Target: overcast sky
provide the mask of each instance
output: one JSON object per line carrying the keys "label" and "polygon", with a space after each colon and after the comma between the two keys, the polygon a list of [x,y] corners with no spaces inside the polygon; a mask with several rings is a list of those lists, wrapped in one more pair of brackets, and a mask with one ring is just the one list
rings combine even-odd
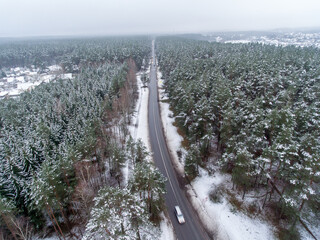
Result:
{"label": "overcast sky", "polygon": [[283,28],[320,27],[320,0],[156,0],[35,0],[0,0],[0,36],[66,35],[99,35],[132,34],[175,33],[221,31],[248,30],[269,30]]}

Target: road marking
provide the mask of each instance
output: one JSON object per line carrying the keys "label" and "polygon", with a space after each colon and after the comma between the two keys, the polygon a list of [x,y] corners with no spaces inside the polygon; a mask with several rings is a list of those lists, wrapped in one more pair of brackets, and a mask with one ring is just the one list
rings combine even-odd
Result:
{"label": "road marking", "polygon": [[[157,130],[155,122],[155,106],[153,103],[153,114],[154,126],[157,140],[163,164],[164,164],[165,169],[170,185],[174,194],[175,199],[178,205],[179,205],[179,201],[178,201],[176,193],[174,190],[169,174],[167,168],[166,163],[164,160],[163,154],[161,148]],[[191,218],[191,222],[193,223],[198,223],[193,226],[198,225],[197,227],[201,230],[199,232],[201,235],[203,239],[209,239],[207,235],[204,231],[201,226],[201,223],[199,228],[199,222],[197,221],[194,222],[194,220],[195,219]],[[152,71],[156,71],[155,69],[156,61],[154,65],[151,65],[150,72],[150,76],[152,75]],[[188,205],[191,203],[186,202],[186,206],[188,211],[191,215],[192,211],[190,211],[190,206],[192,209],[192,206]],[[152,50],[152,54],[155,60],[154,51],[154,46],[153,46]],[[156,94],[158,94],[158,91],[156,91]],[[154,45],[154,40],[153,39],[153,43]],[[154,83],[157,84],[157,81]],[[161,121],[161,117],[160,115],[160,119]],[[150,90],[149,94],[151,92]],[[205,236],[203,234],[205,233]],[[178,238],[175,239],[178,240]]]}
{"label": "road marking", "polygon": [[154,126],[157,140],[160,152],[160,154],[162,159],[163,165],[164,163],[165,170],[167,174],[168,179],[176,200],[177,204],[179,203],[175,192],[173,186],[167,169],[166,162],[165,163],[162,151],[160,144],[160,143],[157,131],[155,119],[155,107],[153,107],[153,112]]}

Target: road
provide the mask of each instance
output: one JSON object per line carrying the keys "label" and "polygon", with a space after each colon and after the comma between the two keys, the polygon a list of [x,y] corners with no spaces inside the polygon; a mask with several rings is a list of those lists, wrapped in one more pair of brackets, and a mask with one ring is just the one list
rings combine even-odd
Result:
{"label": "road", "polygon": [[[210,239],[199,222],[199,220],[195,212],[191,206],[185,194],[184,188],[183,184],[179,184],[176,174],[173,168],[172,164],[163,133],[158,101],[158,96],[155,55],[154,44],[153,40],[152,49],[152,61],[150,73],[149,94],[148,119],[149,123],[149,132],[152,151],[155,164],[168,180],[166,184],[167,193],[165,199],[169,214],[171,220],[178,240],[205,240]],[[174,213],[174,205],[179,205],[185,218],[186,222],[185,224],[179,224]]]}

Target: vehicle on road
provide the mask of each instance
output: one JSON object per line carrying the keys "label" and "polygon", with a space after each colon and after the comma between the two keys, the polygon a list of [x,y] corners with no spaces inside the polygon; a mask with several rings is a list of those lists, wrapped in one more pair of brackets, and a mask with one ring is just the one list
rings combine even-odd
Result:
{"label": "vehicle on road", "polygon": [[185,220],[183,215],[179,206],[175,206],[174,208],[176,209],[174,211],[176,216],[179,223],[181,224],[185,223]]}

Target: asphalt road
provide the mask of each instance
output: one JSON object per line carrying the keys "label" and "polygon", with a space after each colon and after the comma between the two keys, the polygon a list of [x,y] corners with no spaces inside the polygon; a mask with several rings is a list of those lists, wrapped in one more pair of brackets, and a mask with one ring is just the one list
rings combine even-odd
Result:
{"label": "asphalt road", "polygon": [[[165,200],[172,223],[173,224],[177,239],[182,240],[197,240],[210,239],[202,227],[196,214],[190,204],[185,194],[183,181],[180,180],[180,185],[174,170],[172,164],[163,133],[158,101],[158,95],[155,58],[154,45],[153,43],[152,52],[152,63],[150,72],[149,95],[148,117],[149,125],[149,132],[152,151],[155,164],[168,180],[166,185],[167,193],[165,197]],[[179,205],[186,221],[186,224],[179,224],[174,213],[174,205]]]}

